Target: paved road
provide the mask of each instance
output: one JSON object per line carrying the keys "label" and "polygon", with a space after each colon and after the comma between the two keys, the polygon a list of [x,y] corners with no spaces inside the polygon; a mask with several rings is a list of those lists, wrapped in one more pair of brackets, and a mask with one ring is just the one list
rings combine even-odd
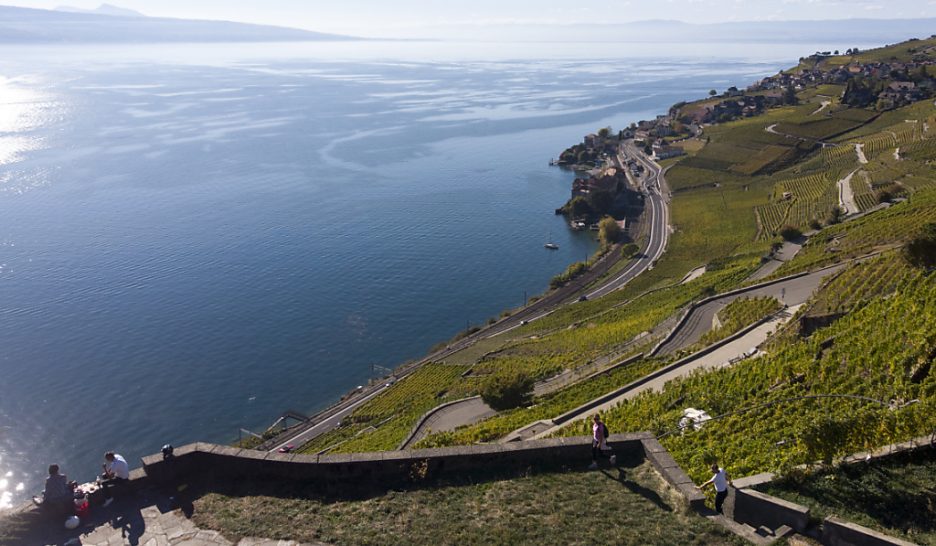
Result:
{"label": "paved road", "polygon": [[[660,167],[645,157],[632,143],[628,142],[627,154],[643,164],[647,173],[645,180],[645,200],[649,204],[650,226],[650,235],[647,246],[642,249],[640,258],[631,263],[624,271],[586,292],[586,288],[605,276],[620,259],[618,246],[612,249],[583,275],[562,287],[548,293],[539,300],[486,328],[416,362],[397,372],[396,379],[401,379],[425,363],[442,360],[451,355],[472,345],[482,339],[497,336],[548,315],[560,306],[575,303],[583,293],[590,299],[604,295],[623,286],[635,277],[650,268],[666,249],[669,234],[665,179]],[[342,419],[386,388],[383,384],[368,387],[361,392],[321,413],[307,425],[299,428],[293,436],[279,439],[269,451],[275,451],[287,445],[298,446],[337,427]]]}
{"label": "paved road", "polygon": [[461,426],[473,424],[498,413],[490,407],[479,397],[474,397],[447,406],[437,411],[424,421],[402,447],[404,449],[408,448],[431,433],[441,432],[453,430]]}
{"label": "paved road", "polygon": [[694,358],[687,359],[678,367],[635,387],[604,403],[599,406],[583,409],[581,415],[567,421],[561,425],[550,425],[551,421],[542,422],[527,439],[536,439],[548,437],[570,423],[575,423],[591,414],[605,412],[627,400],[632,399],[643,392],[652,391],[662,391],[666,383],[674,379],[687,376],[697,369],[727,367],[749,355],[750,348],[759,346],[767,339],[769,334],[790,320],[798,309],[798,305],[788,309],[739,338],[723,345],[711,353]]}
{"label": "paved road", "polygon": [[711,330],[714,315],[732,301],[740,297],[753,297],[772,296],[791,307],[805,303],[825,278],[841,270],[847,264],[843,264],[838,266],[786,281],[767,286],[761,287],[715,299],[693,309],[677,333],[658,349],[656,355],[667,355],[696,343],[702,335]]}
{"label": "paved road", "polygon": [[[649,233],[647,246],[638,257],[621,272],[587,294],[588,299],[600,297],[620,288],[639,275],[651,268],[656,260],[660,258],[666,249],[669,233],[669,216],[666,198],[664,194],[665,181],[661,167],[636,150],[632,142],[627,142],[625,146],[629,156],[634,158],[644,166],[646,174],[644,181],[645,208],[648,215]],[[623,165],[624,161],[618,160]]]}
{"label": "paved road", "polygon": [[343,405],[335,412],[309,427],[303,429],[296,435],[284,440],[280,440],[270,451],[276,451],[288,445],[292,445],[298,447],[320,435],[337,428],[342,420],[360,406],[383,392],[389,386],[386,384],[381,384],[378,386],[373,387],[366,392]]}
{"label": "paved road", "polygon": [[[548,295],[541,300],[513,315],[510,319],[499,322],[486,330],[486,337],[492,337],[512,330],[522,325],[521,321],[532,322],[548,315],[560,305],[576,302],[582,294],[589,299],[601,297],[622,287],[634,278],[651,268],[653,264],[665,252],[669,237],[669,216],[667,196],[668,192],[663,171],[660,166],[650,160],[630,142],[625,143],[627,156],[634,158],[644,166],[646,174],[642,188],[644,196],[650,234],[646,246],[642,248],[638,258],[634,260],[621,272],[586,291],[582,289],[605,275],[619,259],[619,252],[617,248],[612,249],[606,257],[608,261],[595,265],[590,272],[567,286]],[[618,168],[625,168],[623,159],[617,157]]]}

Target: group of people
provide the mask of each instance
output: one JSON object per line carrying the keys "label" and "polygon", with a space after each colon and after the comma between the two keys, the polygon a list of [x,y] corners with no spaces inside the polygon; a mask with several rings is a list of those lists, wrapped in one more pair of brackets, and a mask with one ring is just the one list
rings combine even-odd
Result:
{"label": "group of people", "polygon": [[[42,505],[57,510],[61,510],[69,513],[74,510],[75,492],[77,488],[77,482],[69,481],[58,464],[51,464],[48,468],[48,475],[42,497]],[[114,501],[114,490],[120,488],[129,478],[129,466],[125,458],[110,450],[104,456],[105,461],[102,466],[103,472],[98,479],[98,483],[102,490],[104,499],[103,506],[108,506]]]}
{"label": "group of people", "polygon": [[[616,462],[615,456],[607,444],[607,440],[610,435],[607,427],[601,420],[599,415],[595,414],[592,419],[592,462],[589,469],[597,469],[599,458],[608,458],[613,466]],[[714,486],[716,492],[715,501],[715,511],[722,515],[724,502],[728,494],[728,486],[732,484],[731,480],[724,468],[719,467],[717,463],[713,463],[710,468],[714,476],[696,488],[702,490],[710,484]]]}

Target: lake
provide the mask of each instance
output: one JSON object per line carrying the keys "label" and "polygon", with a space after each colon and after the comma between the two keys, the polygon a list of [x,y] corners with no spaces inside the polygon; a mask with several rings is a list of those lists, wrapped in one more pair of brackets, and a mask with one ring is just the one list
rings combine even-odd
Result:
{"label": "lake", "polygon": [[[288,408],[310,413],[334,403],[341,394],[392,367],[425,354],[429,347],[546,289],[550,278],[596,249],[592,233],[572,233],[553,211],[568,199],[573,174],[547,165],[550,158],[602,126],[620,127],[664,112],[671,104],[760,79],[827,45],[519,44],[366,42],[250,45],[70,46],[1,47],[0,57],[0,507],[39,491],[48,464],[57,461],[71,478],[92,478],[106,449],[124,454],[133,466],[166,443],[236,440],[240,427],[262,430]],[[548,239],[561,245],[555,253],[542,248]]]}

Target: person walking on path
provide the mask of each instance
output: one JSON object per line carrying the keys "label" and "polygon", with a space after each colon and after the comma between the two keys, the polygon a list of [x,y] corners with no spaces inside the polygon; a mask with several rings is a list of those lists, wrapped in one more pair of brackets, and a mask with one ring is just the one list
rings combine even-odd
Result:
{"label": "person walking on path", "polygon": [[713,484],[716,490],[715,503],[715,509],[717,513],[722,514],[724,501],[728,493],[728,487],[732,482],[726,471],[715,463],[710,467],[713,474],[712,478],[697,487],[700,491],[710,484]]}
{"label": "person walking on path", "polygon": [[121,488],[125,482],[129,480],[129,466],[125,459],[120,455],[110,451],[105,454],[105,462],[102,466],[104,471],[101,484],[104,494],[105,501],[103,505],[105,507],[111,504],[114,499],[112,490]]}
{"label": "person walking on path", "polygon": [[[606,442],[609,435],[607,427],[601,420],[599,414],[593,415],[593,422],[592,429],[593,433],[592,452],[592,462],[589,468],[595,470],[598,466],[598,457],[608,457],[609,448]],[[611,454],[610,459],[611,465],[615,464],[615,456]]]}

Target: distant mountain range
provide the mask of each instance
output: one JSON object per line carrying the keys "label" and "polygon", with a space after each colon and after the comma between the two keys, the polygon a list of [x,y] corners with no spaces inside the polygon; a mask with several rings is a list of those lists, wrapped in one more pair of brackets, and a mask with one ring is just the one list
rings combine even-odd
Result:
{"label": "distant mountain range", "polygon": [[105,3],[94,9],[86,9],[69,6],[60,6],[55,8],[55,11],[92,14],[125,17],[145,17],[145,15],[137,11]]}
{"label": "distant mountain range", "polygon": [[[669,20],[658,20],[622,23],[570,24],[442,24],[411,30],[409,36],[386,36],[395,39],[405,38],[447,40],[520,42],[525,41],[619,43],[634,42],[659,43],[712,43],[716,42],[825,44],[829,47],[844,48],[896,42],[912,37],[925,38],[936,32],[936,18],[913,19],[851,19],[808,21],[767,21],[700,24]],[[109,4],[104,4],[92,10],[64,6],[51,10],[45,10],[0,6],[0,43],[132,43],[187,42],[237,42],[355,40],[360,38],[281,27],[231,22],[148,17],[139,12]]]}
{"label": "distant mountain range", "polygon": [[95,10],[82,10],[67,7],[56,10],[45,10],[0,6],[0,43],[153,43],[176,42],[256,42],[354,40],[358,38],[288,28],[221,21],[192,20],[148,17],[134,11],[105,4]]}
{"label": "distant mountain range", "polygon": [[653,20],[623,23],[523,24],[465,24],[441,26],[429,29],[421,29],[417,36],[411,37],[477,40],[533,41],[618,43],[623,42],[672,43],[775,43],[836,44],[843,49],[853,46],[901,42],[911,37],[924,38],[936,33],[936,18],[900,19],[871,19],[808,20],[800,21],[756,21],[701,24],[669,20]]}

